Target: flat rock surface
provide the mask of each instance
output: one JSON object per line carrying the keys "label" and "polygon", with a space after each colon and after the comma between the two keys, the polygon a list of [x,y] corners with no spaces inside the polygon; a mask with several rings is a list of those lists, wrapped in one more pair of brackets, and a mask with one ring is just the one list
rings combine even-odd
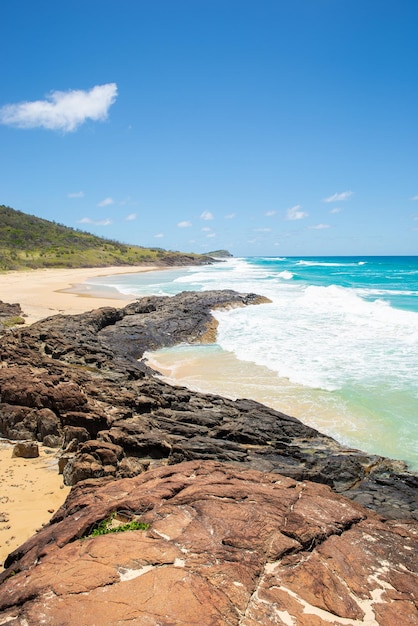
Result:
{"label": "flat rock surface", "polygon": [[[0,623],[9,625],[118,626],[124,624],[201,626],[232,625],[339,626],[410,626],[418,624],[416,566],[418,523],[412,520],[385,521],[374,513],[318,484],[213,461],[194,461],[154,469],[132,478],[118,480],[100,479],[79,483],[49,524],[10,557],[0,585]],[[148,524],[147,529],[91,536],[92,528],[116,511]]]}

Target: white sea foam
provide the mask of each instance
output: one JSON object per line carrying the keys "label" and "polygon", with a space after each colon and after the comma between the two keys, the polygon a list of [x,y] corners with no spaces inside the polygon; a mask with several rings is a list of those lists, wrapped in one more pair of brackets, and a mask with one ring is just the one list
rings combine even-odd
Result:
{"label": "white sea foam", "polygon": [[[416,415],[418,411],[418,391],[415,378],[418,367],[418,318],[416,264],[384,264],[374,261],[335,259],[280,259],[233,259],[211,266],[125,276],[109,277],[112,287],[130,295],[156,294],[171,295],[184,290],[233,289],[239,292],[251,292],[267,296],[272,303],[213,313],[218,321],[218,345],[243,361],[266,367],[282,379],[287,379],[299,397],[303,397],[303,411],[314,421],[316,410],[323,411],[329,399],[334,414],[332,432],[338,431],[338,419],[343,422],[339,430],[350,444],[368,440],[367,449],[399,458],[407,458],[418,464]],[[245,387],[251,396],[253,381],[246,376]],[[267,396],[274,392],[274,382],[261,391]],[[283,387],[279,386],[278,406],[283,398]],[[176,361],[172,370],[173,377],[177,372]],[[316,405],[320,393],[322,404]]]}
{"label": "white sea foam", "polygon": [[[219,323],[218,342],[224,349],[232,351],[240,358],[264,365],[295,382],[328,390],[341,389],[348,381],[365,383],[372,380],[387,378],[390,371],[396,371],[397,379],[408,385],[412,385],[418,366],[418,354],[416,347],[418,332],[418,314],[393,308],[380,299],[370,302],[361,299],[353,289],[332,285],[327,287],[310,286],[290,291],[280,290],[280,294],[275,293],[272,304],[254,308],[240,309],[228,312],[216,311],[215,315]],[[249,335],[253,340],[248,343]]]}
{"label": "white sea foam", "polygon": [[290,271],[286,270],[285,270],[278,273],[277,276],[286,280],[288,280],[292,279],[294,275]]}
{"label": "white sea foam", "polygon": [[324,267],[344,267],[352,265],[356,265],[359,263],[352,263],[330,262],[304,260],[300,260],[296,263],[301,266]]}

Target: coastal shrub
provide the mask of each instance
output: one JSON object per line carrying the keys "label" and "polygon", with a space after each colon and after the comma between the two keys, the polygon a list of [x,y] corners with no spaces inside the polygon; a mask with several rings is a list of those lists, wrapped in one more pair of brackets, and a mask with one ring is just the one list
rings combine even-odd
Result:
{"label": "coastal shrub", "polygon": [[3,327],[8,328],[17,325],[25,324],[25,319],[19,316],[13,316],[8,318],[7,318],[2,321],[1,324]]}
{"label": "coastal shrub", "polygon": [[[81,231],[18,211],[4,205],[0,205],[0,271],[5,271],[31,268],[66,267],[98,267],[112,265],[133,265],[162,261],[166,258],[177,257],[181,263],[184,255],[180,253],[166,252],[159,252],[155,249],[119,242],[115,240],[101,238],[87,232]],[[191,255],[197,259],[204,258],[199,255]]]}

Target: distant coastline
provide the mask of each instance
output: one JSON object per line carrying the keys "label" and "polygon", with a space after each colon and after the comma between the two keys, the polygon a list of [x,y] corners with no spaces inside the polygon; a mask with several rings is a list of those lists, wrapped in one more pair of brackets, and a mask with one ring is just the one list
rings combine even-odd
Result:
{"label": "distant coastline", "polygon": [[136,299],[116,292],[110,295],[108,290],[99,287],[87,291],[83,281],[93,277],[154,271],[162,271],[173,268],[143,265],[145,266],[127,266],[69,269],[41,269],[0,273],[0,300],[10,303],[19,302],[23,311],[26,324],[30,324],[50,316],[58,314],[79,314],[97,308],[107,306],[117,307]]}

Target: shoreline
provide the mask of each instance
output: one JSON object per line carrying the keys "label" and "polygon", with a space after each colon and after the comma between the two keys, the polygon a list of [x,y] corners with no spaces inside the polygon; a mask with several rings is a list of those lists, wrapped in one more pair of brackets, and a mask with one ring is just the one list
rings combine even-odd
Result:
{"label": "shoreline", "polygon": [[[47,466],[39,467],[43,477],[47,474],[53,475],[57,482],[54,489],[37,496],[36,502],[42,504],[45,522],[41,520],[41,524],[33,520],[35,526],[30,528],[26,527],[22,529],[18,526],[18,521],[13,522],[11,517],[4,521],[5,525],[9,525],[13,536],[8,539],[9,543],[4,548],[7,555],[13,549],[13,545],[9,544],[12,539],[15,543],[16,547],[25,542],[43,523],[47,522],[50,516],[63,502],[66,495],[62,486],[62,479],[57,472],[51,472],[50,463]],[[53,299],[58,294],[65,297],[67,301],[80,307],[84,310],[91,310],[93,304],[96,308],[108,300],[96,295],[94,297],[82,295],[81,298],[79,293],[75,292],[75,287],[78,283],[74,282],[74,274],[77,273],[77,278],[80,279],[80,271],[76,272],[67,270],[55,272],[42,270],[42,272],[35,272],[38,274],[49,275],[49,279],[43,281],[43,288],[47,290],[49,296]],[[5,461],[1,463],[2,474],[6,480],[9,480],[10,486],[14,488],[16,493],[20,495],[23,490],[24,482],[28,483],[29,492],[35,492],[41,484],[41,475],[35,472],[36,460],[11,458],[11,451],[5,456]],[[16,511],[17,516],[15,519],[19,520],[19,516],[25,520],[33,517],[32,512],[32,507],[29,502],[25,499],[20,510],[11,497],[12,510]],[[72,319],[69,329],[63,328],[63,337],[67,337],[70,344],[75,333],[81,323],[76,319]],[[97,276],[105,275],[110,276],[109,268],[96,268],[96,270],[86,269],[81,270],[87,279],[93,272]],[[44,496],[55,494],[61,496],[57,506],[48,505]],[[118,268],[113,273],[117,274],[128,273],[140,273],[144,271],[153,271],[154,268],[148,268],[138,270],[138,268],[132,269],[131,272],[126,272],[126,268]],[[26,468],[29,468],[29,474],[26,479],[18,478],[16,473],[21,464]],[[119,338],[123,341],[121,345],[118,340],[117,344],[119,351],[115,350],[114,354],[124,354],[123,335]],[[176,310],[176,314],[184,309],[184,315],[188,317],[190,314],[190,306],[180,307]],[[61,280],[59,286],[61,290],[51,291],[53,283],[55,287],[59,276]],[[121,298],[110,298],[111,306],[117,306],[115,302],[121,303]],[[187,330],[189,327],[188,321],[184,323],[184,336],[188,338]],[[10,362],[13,363],[15,349],[13,345],[10,354]],[[109,406],[113,409],[115,405],[112,395],[109,399]],[[37,359],[25,361],[25,363],[30,368]],[[40,370],[37,374],[39,381],[42,381],[43,374]],[[209,298],[207,306],[213,308],[213,301]],[[28,276],[32,279],[34,275],[31,271],[26,274],[26,280]],[[66,327],[66,325],[61,318],[57,324]],[[67,283],[63,285],[63,277],[65,271]],[[14,291],[14,299],[19,299],[19,294]],[[183,296],[183,300],[186,300],[187,291],[182,294],[178,294]],[[36,284],[34,289],[38,289],[37,295],[40,299],[39,289]],[[269,438],[266,444],[273,445]],[[95,387],[97,380],[90,383]],[[157,396],[160,392],[159,388],[155,392]],[[71,292],[67,292],[69,283]],[[37,330],[35,327],[32,331],[36,334]],[[173,310],[172,304],[167,306]],[[0,298],[4,296],[0,291]],[[322,437],[321,433],[318,433],[318,437]],[[169,314],[167,319],[172,320]],[[156,270],[162,270],[159,266]],[[46,324],[50,324],[53,325],[53,321]],[[127,340],[130,340],[128,332]],[[0,506],[0,514],[3,510]],[[4,518],[8,518],[7,512]],[[306,454],[304,448],[302,453]],[[83,385],[86,383],[83,378]],[[292,465],[292,472],[295,470]],[[112,359],[111,355],[107,358]],[[252,372],[250,378],[252,381]],[[67,335],[64,333],[66,329]],[[7,468],[5,472],[3,468]],[[46,288],[49,287],[49,292]],[[37,313],[40,313],[39,308]],[[175,401],[172,405],[175,406]],[[13,277],[15,279],[16,273]],[[203,312],[202,319],[204,319]],[[120,351],[122,345],[122,352]]]}
{"label": "shoreline", "polygon": [[[11,456],[15,442],[0,438],[0,473],[2,484],[0,499],[0,571],[8,554],[21,545],[47,523],[55,511],[62,505],[71,489],[63,484],[62,475],[58,474],[57,450],[46,448],[39,444],[40,457],[28,459]],[[11,304],[17,302],[21,306],[25,321],[23,328],[42,319],[59,314],[78,314],[102,307],[120,307],[134,301],[136,297],[125,296],[116,292],[110,296],[108,291],[83,286],[84,281],[94,277],[133,273],[139,273],[172,269],[159,266],[112,266],[114,267],[62,269],[51,268],[0,273],[0,300]]]}
{"label": "shoreline", "polygon": [[185,387],[194,392],[214,394],[234,400],[241,398],[248,398],[299,420],[303,423],[334,439],[346,447],[364,450],[370,454],[374,454],[406,463],[410,470],[414,472],[418,471],[418,459],[416,455],[402,456],[400,446],[394,446],[395,442],[390,431],[386,432],[385,425],[368,412],[367,407],[351,404],[336,393],[303,386],[279,375],[276,371],[250,361],[240,360],[234,353],[223,349],[215,343],[210,346],[204,345],[180,345],[153,351],[146,351],[143,357],[147,365],[156,372],[157,378],[171,385]]}
{"label": "shoreline", "polygon": [[125,296],[116,292],[110,296],[108,291],[97,289],[86,290],[83,284],[86,279],[104,276],[155,271],[164,271],[173,267],[149,266],[113,266],[97,268],[50,268],[0,273],[0,300],[9,303],[19,303],[22,309],[26,325],[57,314],[77,314],[86,312],[97,308],[109,306],[114,307],[122,306],[134,301],[136,297]]}

